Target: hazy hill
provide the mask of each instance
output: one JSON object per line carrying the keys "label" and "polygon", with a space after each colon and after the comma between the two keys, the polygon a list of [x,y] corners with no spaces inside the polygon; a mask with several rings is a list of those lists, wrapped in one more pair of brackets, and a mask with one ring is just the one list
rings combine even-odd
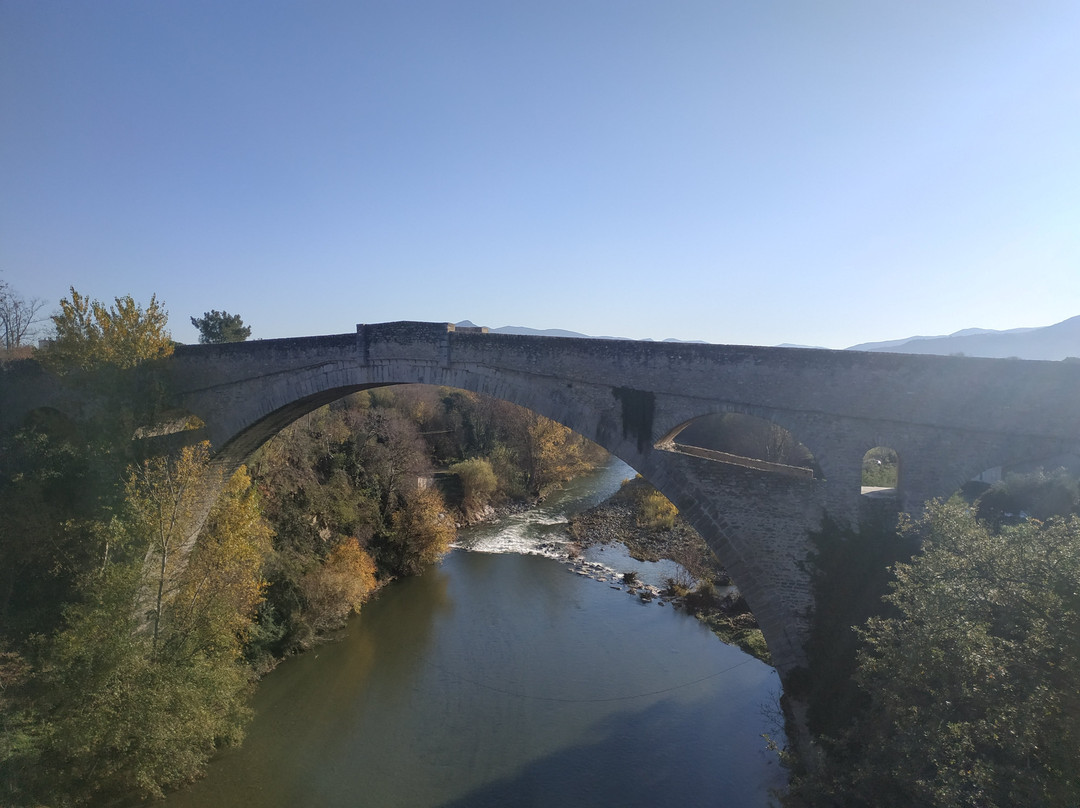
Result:
{"label": "hazy hill", "polygon": [[[933,336],[917,336],[896,340],[864,343],[852,346],[846,350],[945,355],[956,354],[981,357],[1059,360],[1069,357],[1080,357],[1080,315],[1056,324],[1044,327],[1001,330],[970,328],[961,330],[949,335]],[[597,337],[563,329],[536,329],[518,326],[505,326],[490,329],[491,333],[543,336],[612,339],[626,339],[622,337]],[[465,320],[455,324],[464,327],[475,327],[471,321]],[[777,347],[810,347],[801,345],[785,344]],[[664,342],[702,342],[667,339]]]}
{"label": "hazy hill", "polygon": [[999,331],[984,329],[967,329],[943,336],[919,336],[901,340],[867,343],[852,346],[849,350],[894,352],[898,353],[947,355],[954,354],[984,357],[1059,360],[1069,357],[1080,357],[1080,315],[1050,326]]}
{"label": "hazy hill", "polygon": [[[599,337],[561,329],[536,329],[518,326],[503,326],[495,328],[489,328],[490,333],[535,336],[562,337],[598,339],[628,339],[623,337],[603,336]],[[454,324],[461,327],[477,327],[469,319]],[[701,343],[704,341],[696,340],[691,341],[668,338],[663,342],[690,342]]]}

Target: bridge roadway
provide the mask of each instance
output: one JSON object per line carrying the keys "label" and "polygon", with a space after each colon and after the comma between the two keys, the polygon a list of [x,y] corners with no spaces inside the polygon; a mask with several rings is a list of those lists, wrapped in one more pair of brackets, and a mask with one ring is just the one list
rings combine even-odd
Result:
{"label": "bridge roadway", "polygon": [[[874,446],[889,446],[900,455],[897,507],[916,511],[927,498],[950,495],[961,484],[989,468],[1080,450],[1080,363],[985,359],[841,351],[499,335],[437,323],[397,322],[357,326],[357,333],[205,346],[180,346],[164,365],[177,409],[199,417],[223,467],[239,465],[276,432],[301,415],[351,392],[387,385],[419,383],[461,388],[511,401],[568,426],[624,460],[666,495],[716,552],[753,609],[782,676],[803,665],[813,597],[806,561],[812,534],[826,517],[857,529],[863,507],[861,470],[864,453]],[[679,451],[674,439],[683,427],[704,415],[734,412],[765,418],[787,429],[815,455],[814,476],[725,462],[719,453]],[[0,382],[0,402],[8,420],[29,406]]]}

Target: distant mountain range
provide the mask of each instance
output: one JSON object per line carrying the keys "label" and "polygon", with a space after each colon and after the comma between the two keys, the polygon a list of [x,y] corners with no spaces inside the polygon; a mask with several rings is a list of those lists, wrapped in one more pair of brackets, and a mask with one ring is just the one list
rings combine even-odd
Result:
{"label": "distant mountain range", "polygon": [[[538,329],[516,326],[504,326],[495,328],[489,328],[490,333],[533,336],[562,337],[596,339],[629,339],[624,337],[602,336],[598,337],[561,329]],[[477,327],[473,322],[465,320],[454,324],[459,327]],[[705,341],[697,340],[692,341],[669,338],[663,342],[689,342],[702,343]]]}
{"label": "distant mountain range", "polygon": [[[1044,327],[998,330],[971,328],[940,336],[916,336],[904,339],[864,343],[852,346],[846,350],[919,354],[954,355],[959,354],[979,357],[1060,360],[1070,357],[1080,358],[1080,315],[1056,324]],[[622,337],[598,337],[561,329],[535,329],[517,326],[505,326],[489,329],[491,333],[538,336],[608,339],[627,339]],[[465,320],[455,324],[461,327],[477,327],[471,321]],[[691,341],[665,338],[664,342],[704,342],[699,340]],[[785,344],[777,347],[811,347],[801,345]]]}
{"label": "distant mountain range", "polygon": [[900,340],[867,343],[851,346],[848,350],[922,354],[951,355],[959,354],[980,357],[1056,360],[1080,356],[1080,315],[1053,325],[1035,328],[1023,328],[1000,331],[985,329],[965,329],[949,335],[935,336],[917,336]]}

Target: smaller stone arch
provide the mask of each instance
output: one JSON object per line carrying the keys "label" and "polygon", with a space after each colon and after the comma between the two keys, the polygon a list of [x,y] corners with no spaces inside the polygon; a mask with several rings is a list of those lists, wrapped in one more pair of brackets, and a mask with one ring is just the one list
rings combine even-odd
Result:
{"label": "smaller stone arch", "polygon": [[728,410],[697,417],[678,426],[655,445],[656,449],[692,455],[713,461],[796,477],[821,478],[821,471],[811,450],[797,439],[792,432],[772,419],[747,412]]}
{"label": "smaller stone arch", "polygon": [[878,445],[867,450],[862,458],[861,477],[861,491],[864,496],[896,496],[901,489],[901,466],[900,455],[893,447]]}

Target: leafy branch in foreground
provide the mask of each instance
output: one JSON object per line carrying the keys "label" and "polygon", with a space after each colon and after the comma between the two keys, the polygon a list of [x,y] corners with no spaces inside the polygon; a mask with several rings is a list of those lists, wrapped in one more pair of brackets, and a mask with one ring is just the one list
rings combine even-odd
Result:
{"label": "leafy branch in foreground", "polygon": [[949,806],[1076,805],[1080,797],[1080,667],[1080,517],[1025,521],[996,531],[979,522],[965,504],[933,502],[922,519],[904,523],[902,532],[922,539],[924,552],[910,563],[895,565],[896,580],[886,600],[897,610],[897,617],[871,619],[860,633],[864,641],[856,677],[871,703],[841,738],[825,743],[830,765],[796,787],[816,805]]}

